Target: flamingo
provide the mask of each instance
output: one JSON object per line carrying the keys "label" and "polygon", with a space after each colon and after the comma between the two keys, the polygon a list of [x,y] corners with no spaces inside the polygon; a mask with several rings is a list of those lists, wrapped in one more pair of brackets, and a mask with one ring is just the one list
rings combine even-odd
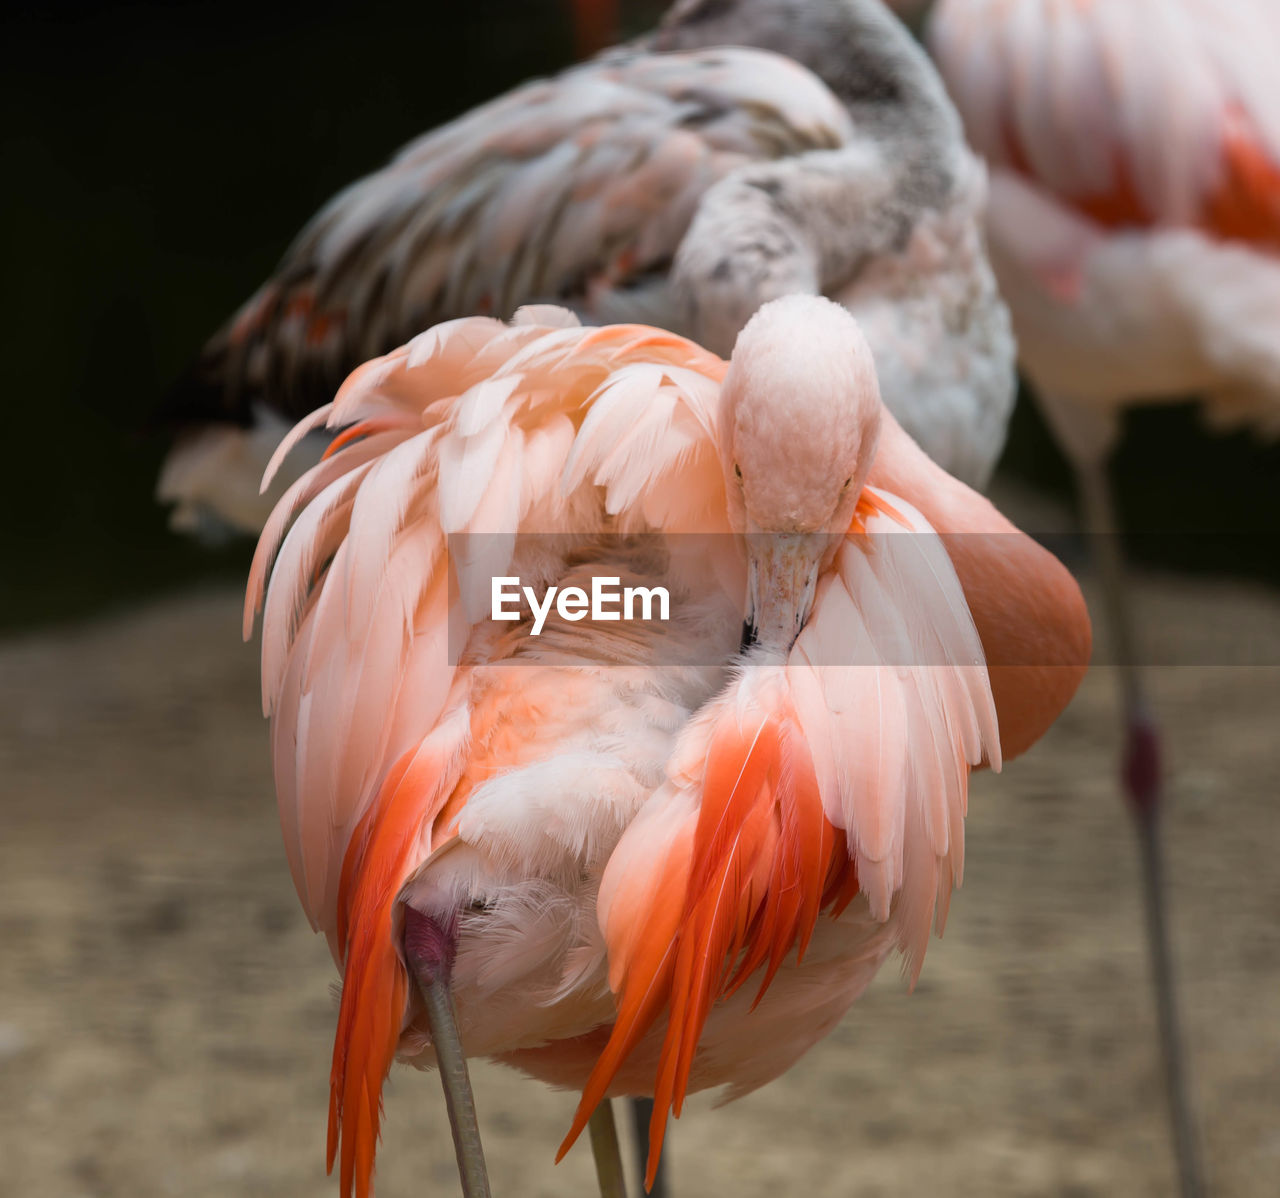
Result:
{"label": "flamingo", "polygon": [[1122,574],[1107,468],[1124,406],[1200,394],[1212,421],[1280,432],[1280,349],[1275,336],[1280,280],[1280,11],[1265,0],[1110,0],[1106,5],[1059,0],[938,0],[930,21],[929,42],[975,146],[992,166],[989,242],[1000,285],[1012,308],[1022,365],[1077,476],[1105,590],[1127,732],[1122,782],[1140,834],[1150,944],[1170,1105],[1184,1196],[1203,1192],[1192,1109],[1186,1091],[1164,909],[1158,817],[1161,806],[1160,754]]}
{"label": "flamingo", "polygon": [[[263,686],[285,844],[300,900],[345,973],[333,1058],[328,1152],[345,1197],[370,1195],[383,1080],[395,1058],[441,1066],[466,1195],[488,1193],[464,1058],[484,1055],[583,1096],[561,1154],[588,1123],[598,1132],[612,1094],[655,1097],[647,1179],[654,1177],[667,1119],[690,1092],[725,1085],[734,1097],[776,1078],[827,1033],[895,950],[914,979],[961,875],[968,771],[1024,752],[1072,697],[1090,654],[1090,624],[1076,583],[1055,558],[926,456],[881,402],[872,354],[853,316],[826,298],[795,296],[768,302],[746,323],[728,363],[684,337],[643,325],[584,327],[561,307],[522,308],[512,323],[477,316],[439,324],[358,371],[280,445],[273,467],[314,429],[346,430],[284,496],[263,530],[247,588],[245,636],[261,610]],[[531,610],[551,585],[589,590],[601,573],[671,593],[670,620],[585,624],[553,611],[536,637]],[[512,576],[533,587],[515,623],[491,619],[491,579]]]}
{"label": "flamingo", "polygon": [[[412,142],[384,167],[339,193],[302,231],[274,274],[211,341],[171,400],[170,413],[190,428],[166,461],[157,490],[181,528],[216,522],[256,533],[284,488],[324,450],[319,436],[287,464],[265,497],[257,489],[263,465],[288,427],[333,394],[347,372],[439,320],[481,314],[508,317],[524,303],[555,301],[594,323],[639,321],[675,330],[726,356],[749,316],[768,299],[794,292],[831,295],[856,314],[872,346],[886,402],[909,433],[948,471],[981,489],[998,458],[1014,396],[1014,346],[981,239],[985,177],[928,57],[878,0],[681,0],[652,35],[547,79],[529,83]],[[577,0],[582,21],[597,38],[609,5]]]}
{"label": "flamingo", "polygon": [[[231,526],[255,532],[290,481],[320,457],[326,438],[314,436],[294,453],[265,497],[256,489],[262,466],[293,419],[330,394],[346,370],[432,320],[486,309],[506,313],[530,299],[559,298],[593,319],[648,319],[690,331],[726,354],[741,323],[766,298],[791,289],[831,291],[858,313],[872,341],[888,403],[939,463],[971,484],[984,486],[1000,450],[1013,395],[1012,342],[978,234],[983,180],[934,72],[904,31],[871,0],[738,0],[723,5],[679,3],[656,35],[586,67],[521,89],[412,144],[389,166],[338,196],[302,233],[273,278],[208,345],[176,407],[193,428],[172,451],[158,485],[178,527]],[[575,0],[582,48],[598,46],[614,22],[614,4]],[[758,49],[707,52],[722,43]]]}

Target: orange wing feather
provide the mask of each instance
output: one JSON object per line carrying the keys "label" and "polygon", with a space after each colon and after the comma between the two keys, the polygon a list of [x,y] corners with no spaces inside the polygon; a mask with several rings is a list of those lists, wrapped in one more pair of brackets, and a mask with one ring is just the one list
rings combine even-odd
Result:
{"label": "orange wing feather", "polygon": [[391,770],[377,800],[360,820],[343,860],[338,899],[337,938],[344,951],[344,981],[332,1060],[326,1167],[331,1173],[340,1148],[340,1191],[343,1197],[369,1198],[380,1124],[382,1087],[396,1055],[409,993],[407,972],[397,950],[400,938],[396,930],[398,898],[413,851],[424,827],[431,824],[447,791],[444,764],[436,754],[414,749],[406,753]]}
{"label": "orange wing feather", "polygon": [[559,1152],[561,1158],[581,1132],[629,1053],[668,1009],[667,1027],[659,1064],[646,1184],[653,1183],[669,1113],[681,1112],[697,1045],[714,1001],[734,993],[760,966],[766,967],[757,1002],[794,946],[801,959],[823,906],[845,905],[857,892],[856,877],[844,838],[825,817],[811,756],[793,714],[784,710],[753,713],[744,727],[733,713],[722,714],[711,738],[696,824],[667,855],[662,879],[623,960],[614,1030],[585,1088],[572,1127]]}
{"label": "orange wing feather", "polygon": [[[709,740],[695,828],[676,839],[664,862],[664,875],[630,942],[616,947],[618,1013],[610,1039],[594,1068],[557,1159],[568,1151],[605,1095],[625,1059],[666,1010],[667,1024],[655,1087],[646,1186],[655,1178],[669,1112],[680,1116],[699,1040],[714,1002],[732,995],[763,966],[764,971],[754,1003],[758,1004],[793,947],[801,961],[822,910],[838,916],[859,893],[857,871],[845,836],[825,815],[812,756],[794,712],[785,707],[751,711],[745,727],[733,712],[721,714]],[[869,490],[861,495],[850,532],[865,532],[865,520],[880,513],[907,527],[909,523],[892,505]]]}
{"label": "orange wing feather", "polygon": [[1280,165],[1268,154],[1247,114],[1236,105],[1228,111],[1222,139],[1223,179],[1207,200],[1202,213],[1206,227],[1228,239],[1267,245],[1280,250]]}
{"label": "orange wing feather", "polygon": [[[1280,165],[1270,158],[1245,114],[1236,108],[1223,131],[1219,182],[1203,199],[1194,224],[1200,231],[1227,240],[1280,250]],[[1125,159],[1118,157],[1112,173],[1113,183],[1107,191],[1062,198],[1097,223],[1109,228],[1154,227],[1163,222],[1142,200]],[[1034,173],[1022,167],[1020,172],[1034,179]]]}

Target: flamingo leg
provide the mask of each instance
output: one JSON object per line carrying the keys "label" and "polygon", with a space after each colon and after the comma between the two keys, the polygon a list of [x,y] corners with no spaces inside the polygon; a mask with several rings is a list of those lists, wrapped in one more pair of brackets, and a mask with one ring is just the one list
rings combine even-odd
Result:
{"label": "flamingo leg", "polygon": [[[649,1131],[654,1105],[652,1098],[634,1098],[626,1100],[632,1121],[638,1175],[642,1180],[646,1173],[649,1150]],[[666,1157],[665,1152],[659,1163],[653,1186],[648,1192],[650,1198],[671,1198]]]}
{"label": "flamingo leg", "polygon": [[598,1105],[589,1120],[588,1129],[602,1198],[626,1198],[625,1172],[623,1165],[612,1104],[607,1098]]}
{"label": "flamingo leg", "polygon": [[1205,1191],[1199,1152],[1199,1138],[1190,1096],[1164,896],[1164,864],[1159,817],[1163,802],[1160,738],[1138,662],[1133,617],[1124,577],[1124,566],[1104,456],[1073,454],[1093,550],[1098,569],[1117,667],[1126,729],[1122,774],[1123,787],[1134,819],[1140,848],[1147,938],[1156,999],[1165,1081],[1182,1198],[1202,1198]]}
{"label": "flamingo leg", "polygon": [[459,1033],[450,980],[456,942],[452,931],[410,907],[406,907],[404,931],[405,955],[425,1006],[433,1046],[435,1050],[455,1147],[463,1198],[490,1198],[490,1189],[469,1073]]}

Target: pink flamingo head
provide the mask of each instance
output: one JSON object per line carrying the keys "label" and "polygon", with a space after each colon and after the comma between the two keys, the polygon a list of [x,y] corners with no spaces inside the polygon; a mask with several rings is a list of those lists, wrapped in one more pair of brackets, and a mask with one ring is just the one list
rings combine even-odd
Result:
{"label": "pink flamingo head", "polygon": [[725,470],[731,524],[747,538],[751,618],[758,642],[785,653],[809,615],[819,574],[853,524],[860,495],[874,460],[880,433],[882,407],[872,354],[856,321],[843,307],[820,297],[792,296],[763,305],[739,335],[724,384]]}

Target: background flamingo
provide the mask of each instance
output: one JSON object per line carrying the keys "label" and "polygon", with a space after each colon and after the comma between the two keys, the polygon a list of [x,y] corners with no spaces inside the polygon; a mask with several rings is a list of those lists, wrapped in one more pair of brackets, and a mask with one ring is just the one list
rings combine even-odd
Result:
{"label": "background flamingo", "polygon": [[[353,375],[334,402],[297,427],[280,453],[319,424],[352,427],[334,454],[295,484],[264,530],[250,585],[249,620],[275,558],[263,625],[263,674],[286,845],[302,902],[346,968],[331,1094],[330,1162],[341,1144],[342,1193],[368,1193],[381,1084],[395,1053],[431,1060],[398,943],[424,996],[456,994],[465,1052],[493,1056],[559,1085],[586,1086],[571,1140],[607,1093],[656,1093],[651,1180],[667,1115],[689,1090],[725,1084],[741,1094],[775,1077],[831,1028],[896,946],[914,975],[960,871],[967,768],[1031,744],[1073,694],[1088,655],[1089,625],[1076,584],[1050,554],[1015,532],[984,500],[939,470],[881,408],[871,356],[852,319],[834,303],[797,297],[766,306],[743,333],[730,366],[685,340],[642,327],[580,329],[557,310],[534,309],[512,327],[480,317],[442,325]],[[563,623],[537,639],[481,619],[470,605],[475,582],[506,572],[541,585],[602,570],[667,583],[685,605],[681,621],[613,636]],[[705,534],[692,551],[626,540],[643,531]],[[742,673],[731,674],[746,597],[756,637]],[[463,551],[455,580],[446,568],[445,535],[488,534]],[[931,531],[954,532],[955,575],[936,539],[879,533]],[[456,668],[446,652],[450,625],[467,629]],[[767,963],[756,1011],[741,983]],[[432,1018],[431,1043],[456,1035]],[[459,1149],[464,1178],[481,1169]],[[870,672],[829,666],[882,663]]]}
{"label": "background flamingo", "polygon": [[[1013,343],[981,242],[983,172],[964,144],[958,119],[924,53],[877,0],[734,0],[728,4],[677,3],[655,35],[550,79],[529,84],[408,145],[391,164],[340,193],[303,231],[272,278],[212,340],[171,403],[172,415],[195,428],[173,451],[158,486],[180,525],[197,528],[208,516],[255,533],[291,475],[263,500],[256,485],[265,459],[288,425],[330,397],[347,371],[437,320],[480,313],[506,316],[528,301],[564,301],[591,321],[643,320],[689,334],[723,355],[759,304],[788,292],[829,293],[857,314],[873,347],[886,401],[910,433],[946,470],[983,487],[1002,446],[1013,395]],[[323,444],[288,467],[297,472],[314,461]]]}
{"label": "background flamingo", "polygon": [[1274,336],[1280,303],[1280,85],[1274,66],[1280,50],[1280,11],[1263,0],[1118,0],[1092,6],[1065,0],[940,0],[932,14],[929,41],[975,147],[993,164],[990,247],[1003,292],[1012,306],[1022,365],[1076,471],[1105,590],[1127,726],[1123,781],[1141,832],[1154,975],[1160,1004],[1163,1043],[1184,1194],[1202,1192],[1196,1137],[1183,1072],[1164,912],[1157,820],[1162,785],[1155,727],[1139,666],[1142,656],[1125,596],[1107,468],[1124,405],[1199,394],[1214,423],[1280,431],[1280,345]]}

